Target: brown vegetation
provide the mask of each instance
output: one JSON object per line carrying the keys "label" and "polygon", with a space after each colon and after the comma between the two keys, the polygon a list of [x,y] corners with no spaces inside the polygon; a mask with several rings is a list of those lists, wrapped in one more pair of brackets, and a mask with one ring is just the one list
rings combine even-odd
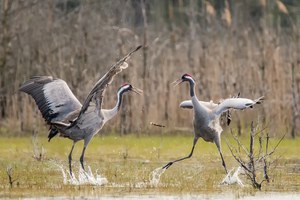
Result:
{"label": "brown vegetation", "polygon": [[[144,90],[144,100],[132,95],[126,95],[123,108],[119,117],[107,124],[104,130],[125,133],[130,132],[152,132],[172,130],[184,127],[191,127],[190,111],[183,111],[178,108],[179,101],[189,98],[186,86],[173,89],[169,84],[185,72],[191,73],[199,84],[198,97],[205,100],[224,98],[241,92],[242,97],[255,98],[264,95],[267,99],[260,110],[242,112],[233,116],[238,127],[249,126],[247,122],[259,115],[262,121],[272,124],[270,132],[274,135],[288,130],[294,138],[300,127],[297,127],[300,84],[300,31],[299,17],[300,3],[296,0],[256,0],[239,1],[235,0],[189,0],[155,1],[139,0],[93,1],[81,0],[27,0],[2,0],[0,4],[0,130],[3,135],[7,130],[18,133],[33,132],[35,126],[44,127],[41,117],[32,99],[18,91],[19,85],[30,77],[36,75],[50,75],[64,79],[78,98],[82,102],[94,84],[108,68],[112,64],[126,52],[141,43],[146,47],[129,62],[130,67],[119,75],[106,92],[104,107],[112,107],[116,100],[116,90],[124,80],[138,86]],[[161,129],[149,125],[151,121],[163,123],[167,128]]]}

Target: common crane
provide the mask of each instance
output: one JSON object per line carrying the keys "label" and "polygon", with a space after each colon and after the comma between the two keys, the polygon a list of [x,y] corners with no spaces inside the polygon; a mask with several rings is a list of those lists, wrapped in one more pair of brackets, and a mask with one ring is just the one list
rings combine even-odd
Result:
{"label": "common crane", "polygon": [[207,142],[212,142],[216,144],[222,160],[222,164],[225,170],[226,174],[228,173],[221,149],[221,139],[220,137],[223,130],[220,124],[220,118],[221,114],[231,109],[238,109],[242,110],[248,108],[252,108],[255,104],[259,104],[263,102],[264,97],[261,97],[255,100],[237,97],[233,98],[229,98],[224,100],[219,104],[213,103],[212,101],[210,102],[199,101],[195,93],[195,81],[190,74],[184,74],[181,78],[175,81],[174,84],[177,85],[184,82],[188,82],[190,86],[190,92],[191,100],[183,101],[180,105],[180,107],[185,108],[194,109],[194,137],[192,149],[189,155],[187,156],[170,162],[163,167],[163,169],[168,169],[173,163],[184,160],[190,158],[193,154],[194,149],[197,142],[199,138],[203,138]]}
{"label": "common crane", "polygon": [[111,66],[107,73],[96,83],[86,98],[83,104],[81,104],[72,92],[64,80],[47,76],[35,76],[21,85],[20,90],[32,96],[41,112],[44,119],[50,126],[50,130],[48,136],[49,140],[60,132],[60,136],[73,140],[73,144],[68,157],[70,174],[72,176],[72,152],[77,141],[84,140],[84,145],[80,159],[81,165],[84,171],[84,154],[87,146],[95,134],[97,134],[102,128],[105,123],[116,115],[120,108],[122,100],[122,95],[126,92],[132,91],[140,95],[142,91],[129,84],[125,84],[120,87],[117,93],[117,103],[115,107],[111,109],[102,109],[102,106],[104,93],[107,87],[113,80],[114,76],[124,69],[128,67],[127,61],[132,54],[141,48],[141,46],[139,46],[129,53],[115,64]]}

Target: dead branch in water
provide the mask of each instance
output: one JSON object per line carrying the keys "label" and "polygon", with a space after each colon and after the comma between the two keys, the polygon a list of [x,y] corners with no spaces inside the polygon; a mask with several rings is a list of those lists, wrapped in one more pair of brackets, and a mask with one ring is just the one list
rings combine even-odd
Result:
{"label": "dead branch in water", "polygon": [[[257,131],[252,122],[250,132],[250,137],[249,152],[247,149],[240,141],[237,136],[235,136],[231,130],[231,133],[238,146],[238,149],[242,149],[247,158],[245,161],[245,156],[241,154],[242,153],[232,146],[226,141],[232,155],[235,159],[241,166],[243,168],[246,175],[251,181],[253,187],[257,189],[261,190],[262,183],[266,181],[269,182],[270,178],[268,174],[269,168],[272,162],[269,158],[275,151],[285,136],[282,137],[271,151],[269,151],[269,134],[267,131],[265,137],[266,139],[264,144],[263,131],[258,131],[261,133],[258,137],[259,145],[258,153],[256,156],[255,153],[254,144],[255,140],[255,136],[258,136]],[[263,178],[259,181],[257,177],[259,173],[263,173]],[[258,170],[262,169],[262,171]]]}
{"label": "dead branch in water", "polygon": [[18,179],[13,179],[13,168],[11,166],[7,166],[6,171],[6,172],[8,176],[9,184],[11,189],[13,187],[13,183]]}

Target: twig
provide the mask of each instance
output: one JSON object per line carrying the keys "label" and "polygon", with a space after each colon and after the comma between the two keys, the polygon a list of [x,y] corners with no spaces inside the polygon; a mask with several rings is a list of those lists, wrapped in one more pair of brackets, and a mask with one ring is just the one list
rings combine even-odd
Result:
{"label": "twig", "polygon": [[33,134],[32,138],[33,150],[33,158],[37,160],[37,161],[41,161],[43,160],[45,156],[45,152],[43,146],[39,146],[37,138],[37,134]]}
{"label": "twig", "polygon": [[[285,134],[284,134],[276,145],[270,153],[266,154],[267,155],[269,156],[273,154],[277,148],[284,138],[285,136]],[[267,140],[267,145],[268,143],[268,138]],[[267,146],[266,149],[267,151]]]}
{"label": "twig", "polygon": [[[270,153],[265,153],[267,154],[266,155],[259,158],[257,160],[259,163],[262,159],[266,159],[265,158],[272,155],[275,151],[284,138],[285,136],[285,134],[284,134],[279,141],[275,146],[271,152]],[[267,152],[268,146],[267,148],[269,141],[268,140],[270,139],[267,139],[266,148],[266,152]]]}
{"label": "twig", "polygon": [[249,160],[250,160],[249,163],[251,167],[251,171],[252,175],[251,177],[252,185],[256,188],[261,189],[261,184],[257,183],[256,178],[256,170],[255,165],[253,151],[254,153],[253,147],[254,149],[254,129],[253,120],[251,123],[250,139],[250,143]]}
{"label": "twig", "polygon": [[241,144],[236,135],[234,135],[232,129],[230,129],[231,131],[231,133],[235,141],[237,142],[238,146],[242,148],[244,152],[248,155],[249,153],[245,147]]}
{"label": "twig", "polygon": [[257,136],[257,135],[262,133],[266,130],[267,130],[268,125],[269,127],[269,121],[265,126],[265,127],[255,133],[255,136]]}
{"label": "twig", "polygon": [[[267,182],[269,182],[268,169],[266,158],[265,156],[263,160],[264,166],[264,177]],[[269,134],[267,131],[266,144],[266,149],[265,151],[267,156],[268,153],[268,148],[269,140],[270,136],[269,138]],[[262,184],[264,180],[260,183]]]}
{"label": "twig", "polygon": [[[260,134],[259,139],[259,149],[258,156],[259,158],[262,153],[263,155],[263,151],[262,148],[263,150],[262,146],[263,140],[262,141],[262,137]],[[256,159],[256,161],[257,161],[257,160]]]}
{"label": "twig", "polygon": [[151,125],[163,128],[166,126],[164,125],[159,124],[152,122],[150,122],[150,126]]}
{"label": "twig", "polygon": [[13,187],[13,183],[18,179],[13,180],[12,176],[13,172],[13,168],[11,166],[7,166],[6,171],[6,172],[8,176],[9,184],[11,189]]}
{"label": "twig", "polygon": [[227,140],[225,139],[226,142],[232,155],[239,164],[240,162],[240,164],[246,171],[251,172],[251,171],[244,163],[246,162],[242,161],[242,159],[238,157],[233,153],[233,149],[232,148],[229,144]]}

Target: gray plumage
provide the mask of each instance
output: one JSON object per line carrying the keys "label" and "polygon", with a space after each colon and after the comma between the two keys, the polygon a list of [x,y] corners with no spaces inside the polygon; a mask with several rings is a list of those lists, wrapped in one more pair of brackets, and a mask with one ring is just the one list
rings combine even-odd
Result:
{"label": "gray plumage", "polygon": [[50,124],[55,121],[63,121],[72,119],[71,114],[77,111],[79,113],[82,105],[74,95],[66,83],[66,82],[60,79],[54,78],[50,76],[35,76],[21,86],[19,90],[31,95],[34,99],[45,120]]}
{"label": "gray plumage", "polygon": [[72,169],[71,165],[72,157],[72,153],[74,146],[77,141],[84,140],[84,147],[80,159],[81,165],[84,170],[83,160],[86,148],[93,136],[98,133],[106,122],[117,114],[121,104],[122,96],[125,92],[132,91],[139,93],[141,91],[128,84],[123,85],[119,90],[117,94],[118,100],[117,105],[112,109],[107,110],[102,108],[103,97],[106,87],[112,82],[115,75],[116,75],[128,66],[126,62],[132,54],[141,48],[139,45],[138,47],[119,60],[116,64],[112,65],[106,74],[95,84],[82,105],[74,95],[68,86],[65,81],[49,76],[36,76],[25,82],[20,88],[20,90],[32,96],[41,112],[43,117],[50,126],[50,130],[48,136],[49,140],[59,132],[61,137],[66,137],[74,141],[69,156],[69,163],[70,173],[72,176]]}
{"label": "gray plumage", "polygon": [[180,83],[187,81],[190,85],[190,92],[191,100],[183,101],[180,105],[180,107],[194,110],[194,117],[193,121],[194,129],[194,137],[192,149],[189,155],[187,156],[170,162],[162,168],[168,169],[173,163],[192,157],[194,148],[199,138],[204,138],[202,139],[208,142],[212,142],[216,144],[222,160],[222,164],[224,168],[226,173],[227,173],[226,165],[222,154],[221,147],[221,134],[223,130],[220,124],[220,117],[222,114],[227,112],[231,109],[238,109],[242,110],[248,108],[252,108],[255,104],[259,104],[263,101],[263,97],[254,100],[243,98],[235,97],[226,99],[217,104],[211,101],[209,102],[199,101],[195,93],[195,82],[193,78],[188,74],[184,74],[181,78],[175,82],[177,86]]}

